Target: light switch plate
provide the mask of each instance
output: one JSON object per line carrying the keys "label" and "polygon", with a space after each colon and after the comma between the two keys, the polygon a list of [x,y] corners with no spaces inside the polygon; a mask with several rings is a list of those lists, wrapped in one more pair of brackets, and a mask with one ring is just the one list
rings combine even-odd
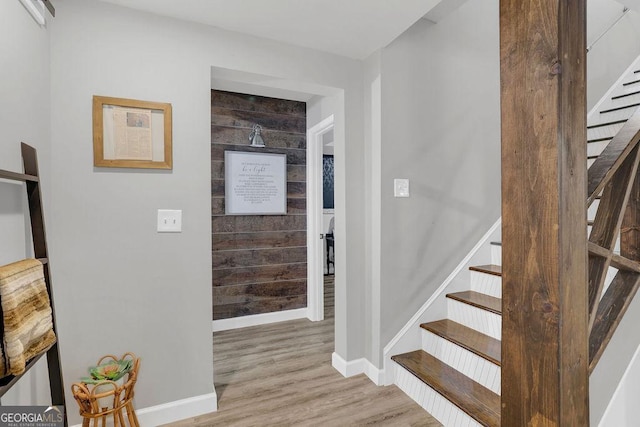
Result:
{"label": "light switch plate", "polygon": [[407,179],[394,179],[394,197],[408,197],[410,196],[409,187],[409,180]]}
{"label": "light switch plate", "polygon": [[182,210],[169,210],[159,209],[157,217],[157,232],[182,232]]}

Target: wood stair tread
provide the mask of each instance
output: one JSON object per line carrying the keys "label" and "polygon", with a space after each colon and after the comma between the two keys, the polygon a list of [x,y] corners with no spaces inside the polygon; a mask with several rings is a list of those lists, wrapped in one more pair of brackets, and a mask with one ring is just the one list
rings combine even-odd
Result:
{"label": "wood stair tread", "polygon": [[421,350],[417,350],[409,353],[393,356],[392,359],[477,421],[484,426],[500,426],[500,397],[488,389],[436,358]]}
{"label": "wood stair tread", "polygon": [[464,291],[460,292],[452,293],[445,295],[449,298],[492,312],[496,314],[501,314],[502,306],[501,299],[473,291]]}
{"label": "wood stair tread", "polygon": [[501,276],[502,274],[501,266],[497,265],[489,264],[490,265],[473,266],[469,267],[470,270],[484,273],[496,276]]}
{"label": "wood stair tread", "polygon": [[448,319],[441,320],[420,324],[422,328],[474,353],[475,354],[499,366],[501,365],[501,341],[470,328]]}

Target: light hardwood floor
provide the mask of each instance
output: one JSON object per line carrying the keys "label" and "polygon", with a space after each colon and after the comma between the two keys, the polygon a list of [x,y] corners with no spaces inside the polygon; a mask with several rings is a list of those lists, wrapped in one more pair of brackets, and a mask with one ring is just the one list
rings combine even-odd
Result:
{"label": "light hardwood floor", "polygon": [[331,366],[331,356],[334,346],[333,289],[332,275],[325,282],[325,321],[311,322],[305,319],[215,333],[213,338],[215,386],[218,397],[218,412],[170,424],[174,427],[207,426],[408,426],[437,426],[441,425],[395,386],[377,387],[364,374],[346,379]]}

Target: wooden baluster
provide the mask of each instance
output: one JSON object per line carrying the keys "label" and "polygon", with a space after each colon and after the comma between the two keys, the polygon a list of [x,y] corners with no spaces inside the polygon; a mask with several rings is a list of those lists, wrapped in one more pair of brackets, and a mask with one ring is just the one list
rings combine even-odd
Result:
{"label": "wooden baluster", "polygon": [[639,171],[636,171],[632,188],[631,188],[620,234],[620,252],[622,256],[635,261],[640,261],[640,175]]}
{"label": "wooden baluster", "polygon": [[630,155],[626,158],[610,181],[606,185],[598,208],[589,240],[592,243],[604,249],[604,256],[590,252],[589,259],[589,330],[591,330],[596,316],[605,280],[611,261],[615,245],[623,219],[637,171],[640,158],[640,150],[636,144]]}
{"label": "wooden baluster", "polygon": [[[609,287],[597,306],[589,339],[590,365],[590,372],[594,369],[640,286],[640,273],[630,268],[622,269],[622,265],[615,265],[620,269]],[[625,184],[629,189],[628,199],[621,223],[620,236],[620,256],[631,261],[640,261],[640,174],[636,163],[636,169],[628,176],[629,181]],[[619,169],[616,175],[621,174]]]}

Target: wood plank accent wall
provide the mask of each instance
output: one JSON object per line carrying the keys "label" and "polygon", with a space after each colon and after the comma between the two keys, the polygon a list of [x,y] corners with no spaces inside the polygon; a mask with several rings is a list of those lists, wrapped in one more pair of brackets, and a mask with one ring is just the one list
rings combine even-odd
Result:
{"label": "wood plank accent wall", "polygon": [[[213,300],[213,320],[307,307],[306,204],[306,103],[300,102],[213,90],[211,94],[211,176]],[[269,215],[225,216],[224,153],[227,150],[287,154],[287,215]],[[248,137],[255,122],[261,125],[266,148],[250,148]]]}
{"label": "wood plank accent wall", "polygon": [[502,340],[502,401],[501,424],[505,426],[589,426],[588,395],[587,235],[586,208],[587,190],[586,145],[586,0],[540,0],[536,1],[500,0],[502,146],[502,241],[503,257]]}

